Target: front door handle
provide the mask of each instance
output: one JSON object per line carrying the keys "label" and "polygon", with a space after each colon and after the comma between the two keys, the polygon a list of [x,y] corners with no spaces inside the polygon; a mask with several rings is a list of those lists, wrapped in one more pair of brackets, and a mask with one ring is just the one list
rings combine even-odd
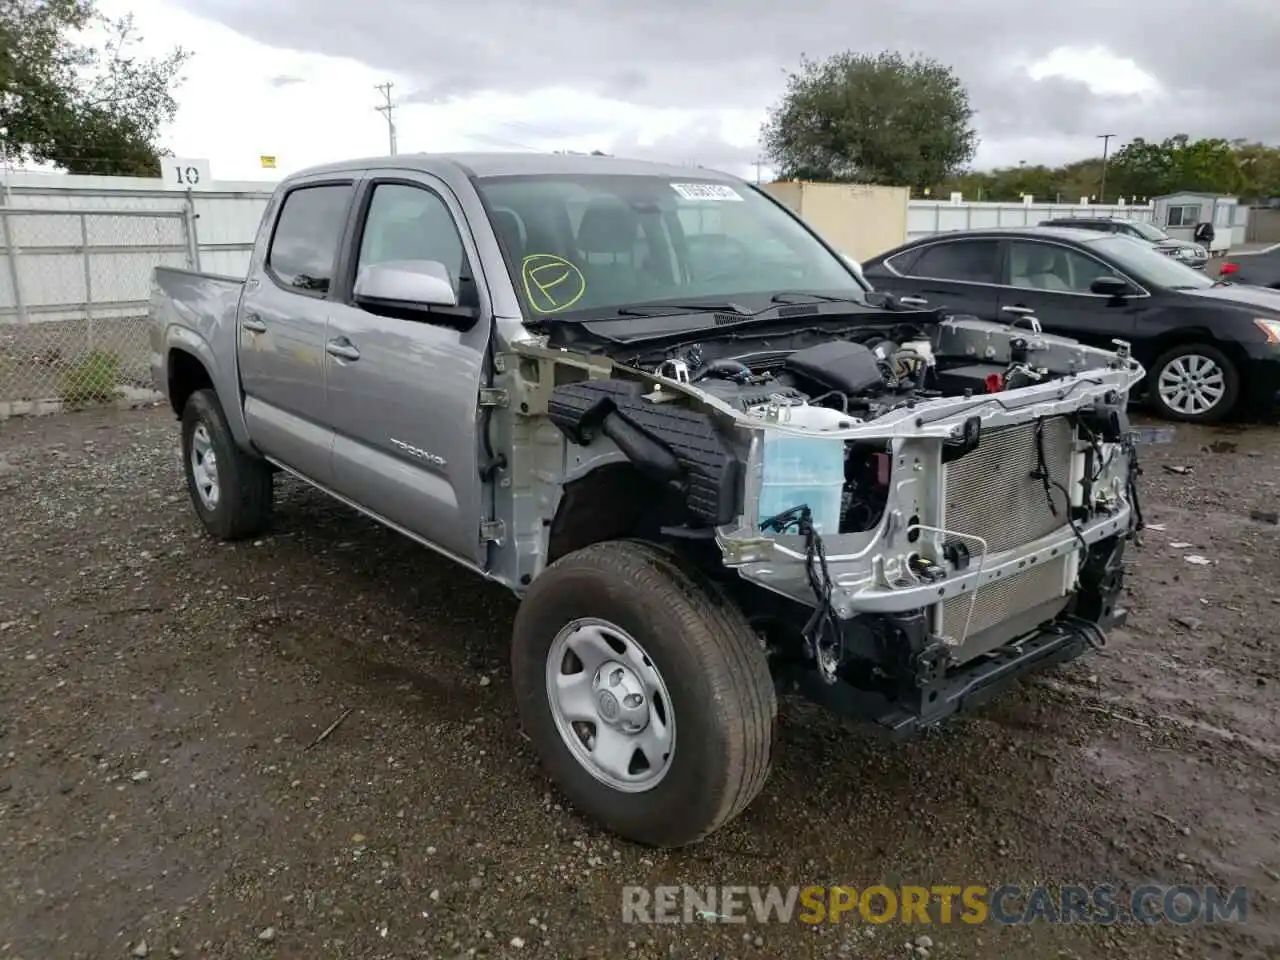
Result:
{"label": "front door handle", "polygon": [[1033,314],[1035,311],[1031,308],[1019,305],[1010,305],[1000,308],[1005,312],[1012,314],[1025,316]]}
{"label": "front door handle", "polygon": [[329,340],[326,345],[326,353],[337,358],[349,361],[357,361],[360,357],[360,352],[350,341],[345,338],[336,338],[338,339]]}
{"label": "front door handle", "polygon": [[258,315],[250,313],[244,316],[241,324],[243,329],[255,333],[265,333],[268,328]]}
{"label": "front door handle", "polygon": [[924,298],[916,296],[905,296],[898,299],[898,303],[909,306],[925,306],[928,304],[928,300]]}

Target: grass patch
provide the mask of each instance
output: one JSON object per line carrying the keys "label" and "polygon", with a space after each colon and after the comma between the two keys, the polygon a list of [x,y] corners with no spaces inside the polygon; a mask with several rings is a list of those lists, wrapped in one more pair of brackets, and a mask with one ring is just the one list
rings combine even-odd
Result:
{"label": "grass patch", "polygon": [[59,393],[63,401],[68,407],[77,408],[114,401],[122,395],[119,385],[120,379],[120,359],[116,354],[102,350],[93,350],[72,367],[63,373],[59,380]]}

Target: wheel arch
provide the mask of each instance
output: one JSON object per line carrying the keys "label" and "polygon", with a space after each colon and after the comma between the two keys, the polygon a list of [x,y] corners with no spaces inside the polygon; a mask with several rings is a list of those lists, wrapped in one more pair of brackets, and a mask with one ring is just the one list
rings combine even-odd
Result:
{"label": "wheel arch", "polygon": [[599,542],[628,538],[645,540],[653,538],[652,524],[645,521],[654,510],[655,503],[665,498],[663,489],[626,460],[605,463],[565,483],[555,512],[549,523],[546,561],[548,565],[570,553]]}
{"label": "wheel arch", "polygon": [[1168,351],[1177,347],[1204,344],[1214,347],[1222,352],[1234,363],[1238,365],[1243,363],[1248,359],[1242,345],[1234,341],[1221,339],[1206,325],[1189,325],[1164,332],[1148,340],[1138,358],[1147,369],[1149,374],[1154,376],[1154,362]]}
{"label": "wheel arch", "polygon": [[167,380],[167,393],[170,405],[175,415],[181,417],[187,402],[194,393],[202,389],[216,389],[212,375],[202,360],[192,352],[181,347],[170,347],[166,358]]}

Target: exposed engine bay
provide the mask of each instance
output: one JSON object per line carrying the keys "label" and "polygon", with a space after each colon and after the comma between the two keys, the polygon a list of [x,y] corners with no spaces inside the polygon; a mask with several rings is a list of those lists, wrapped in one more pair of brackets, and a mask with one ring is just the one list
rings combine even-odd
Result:
{"label": "exposed engine bay", "polygon": [[945,397],[997,393],[1051,379],[1049,370],[1031,365],[1035,339],[1014,338],[1007,362],[973,363],[967,358],[938,357],[931,332],[913,324],[898,324],[883,330],[864,330],[860,339],[849,338],[741,353],[725,353],[727,345],[710,340],[671,351],[661,360],[639,357],[631,364],[647,372],[692,385],[744,413],[758,413],[771,404],[817,407],[832,412],[825,421],[807,418],[807,423],[844,427],[870,421],[923,400]]}
{"label": "exposed engine bay", "polygon": [[[843,332],[843,338],[807,343],[803,334],[796,350],[770,344],[771,349],[726,354],[727,343],[712,341],[679,347],[660,359],[637,357],[633,363],[647,372],[688,384],[749,416],[794,423],[822,430],[851,428],[933,399],[998,393],[1054,379],[1049,368],[1032,364],[1032,354],[1049,346],[1038,330],[1009,338],[1009,328],[1003,328],[1007,357],[986,349],[984,363],[967,356],[938,355],[937,345],[946,325],[900,323]],[[890,444],[881,442],[850,443],[846,449],[844,481],[836,533],[869,531],[882,521],[887,500],[891,462]]]}

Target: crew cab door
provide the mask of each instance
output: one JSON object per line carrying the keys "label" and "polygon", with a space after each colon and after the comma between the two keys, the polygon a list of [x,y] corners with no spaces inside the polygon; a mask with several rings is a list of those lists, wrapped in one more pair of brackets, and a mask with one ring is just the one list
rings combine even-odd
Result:
{"label": "crew cab door", "polygon": [[[364,508],[468,564],[482,567],[485,550],[479,538],[486,491],[478,473],[481,455],[479,397],[491,327],[487,297],[473,268],[479,257],[455,196],[440,180],[419,172],[381,171],[361,184],[356,216],[344,267],[343,294],[330,313],[324,357],[330,418],[334,431],[332,465],[334,490]],[[445,314],[411,313],[356,303],[351,291],[362,267],[376,263],[427,260],[444,265],[459,302],[479,301],[480,318],[464,322]]]}
{"label": "crew cab door", "polygon": [[255,253],[238,311],[238,360],[246,423],[253,441],[260,451],[322,485],[329,483],[333,434],[329,424],[325,384],[325,344],[330,290],[355,191],[353,180],[301,182],[277,200],[274,222],[263,227],[265,249]]}
{"label": "crew cab door", "polygon": [[1030,312],[1039,320],[1044,331],[1072,338],[1093,346],[1114,350],[1112,339],[1133,339],[1137,315],[1147,297],[1133,297],[1120,300],[1090,292],[1091,283],[1099,276],[1118,276],[1114,268],[1082,250],[1048,240],[1009,239],[1006,259],[1006,285],[1001,289],[1000,306],[1004,320],[1011,322]]}
{"label": "crew cab door", "polygon": [[870,279],[875,287],[898,295],[904,303],[924,309],[944,308],[950,313],[971,314],[985,320],[998,320],[999,281],[1001,266],[999,241],[991,238],[966,238],[934,242],[891,258],[884,265],[887,269]]}

